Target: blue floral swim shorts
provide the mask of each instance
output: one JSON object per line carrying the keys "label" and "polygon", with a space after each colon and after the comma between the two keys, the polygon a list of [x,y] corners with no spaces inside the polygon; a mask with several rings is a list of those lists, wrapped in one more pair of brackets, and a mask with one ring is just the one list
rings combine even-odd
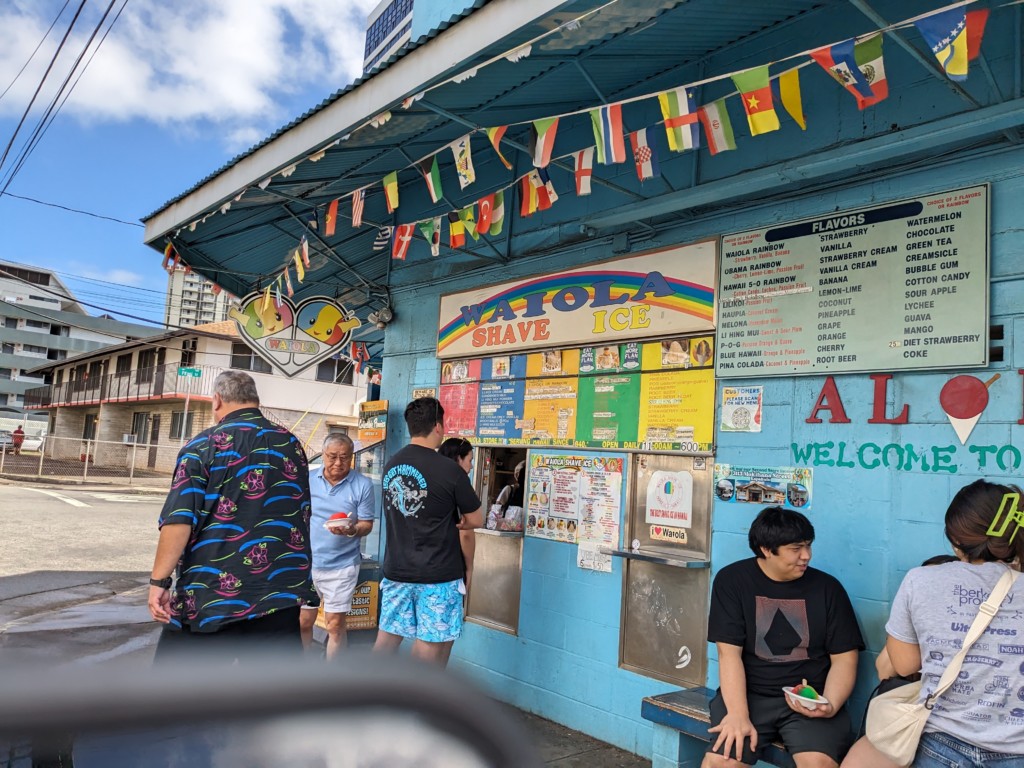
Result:
{"label": "blue floral swim shorts", "polygon": [[453,641],[461,635],[463,623],[463,581],[459,580],[437,584],[425,584],[398,582],[383,578],[381,582],[381,611],[379,628],[385,632],[411,639],[417,639],[425,642],[438,643]]}

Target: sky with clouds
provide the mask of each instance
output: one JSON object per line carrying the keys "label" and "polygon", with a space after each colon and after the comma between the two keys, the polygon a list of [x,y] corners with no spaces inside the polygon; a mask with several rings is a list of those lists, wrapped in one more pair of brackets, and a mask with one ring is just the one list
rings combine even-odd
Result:
{"label": "sky with clouds", "polygon": [[[108,6],[108,0],[87,0],[58,57],[53,57],[82,0],[5,0],[0,6],[0,151],[6,148],[50,65],[50,74],[0,170],[0,188],[11,193],[134,223],[357,77],[361,72],[366,17],[379,0],[115,0],[107,24],[124,7],[109,33],[86,44]],[[162,318],[166,276],[160,267],[160,255],[142,245],[143,229],[47,207],[6,195],[0,198],[0,258],[43,266],[88,279],[66,278],[80,299],[157,319]],[[88,64],[71,94],[15,173],[17,161],[56,91],[84,50],[81,65]]]}

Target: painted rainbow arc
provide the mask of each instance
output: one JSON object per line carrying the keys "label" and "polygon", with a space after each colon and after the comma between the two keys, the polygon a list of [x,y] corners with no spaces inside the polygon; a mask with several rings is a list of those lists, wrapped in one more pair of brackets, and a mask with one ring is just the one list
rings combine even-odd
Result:
{"label": "painted rainbow arc", "polygon": [[[588,284],[612,281],[611,296],[615,297],[636,292],[644,283],[648,273],[632,272],[595,271],[545,277],[519,284],[478,302],[484,315],[488,315],[503,301],[507,301],[512,308],[517,313],[526,307],[526,296],[538,293],[544,293],[543,304],[550,307],[552,297],[566,287],[584,287]],[[646,303],[711,322],[713,317],[714,290],[710,287],[666,276],[665,281],[674,289],[675,294],[667,297],[647,298]],[[475,327],[460,313],[441,327],[438,339],[438,350],[443,350],[459,339],[473,331]],[[587,288],[589,296],[592,300],[595,292]]]}

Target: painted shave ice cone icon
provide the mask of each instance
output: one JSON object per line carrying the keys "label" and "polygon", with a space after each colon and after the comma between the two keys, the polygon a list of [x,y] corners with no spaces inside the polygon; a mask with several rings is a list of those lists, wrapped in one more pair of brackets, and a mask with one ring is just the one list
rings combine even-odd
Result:
{"label": "painted shave ice cone icon", "polygon": [[1001,376],[997,373],[984,382],[973,376],[959,375],[946,382],[940,393],[940,404],[963,446],[989,403],[988,388]]}

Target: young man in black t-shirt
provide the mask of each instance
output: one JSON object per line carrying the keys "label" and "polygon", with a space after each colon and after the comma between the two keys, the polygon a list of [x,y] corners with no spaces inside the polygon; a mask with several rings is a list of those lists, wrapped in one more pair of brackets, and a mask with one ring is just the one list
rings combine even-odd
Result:
{"label": "young man in black t-shirt", "polygon": [[[761,749],[780,737],[799,768],[836,768],[851,743],[850,720],[844,705],[855,685],[858,653],[864,646],[851,603],[841,584],[833,576],[809,567],[814,528],[803,514],[778,507],[764,508],[750,527],[749,544],[756,557],[723,567],[713,582],[708,640],[717,644],[721,685],[711,704],[711,742],[701,768],[720,768],[755,763]],[[783,686],[800,686],[804,681],[827,700],[811,711],[784,695]]]}
{"label": "young man in black t-shirt", "polygon": [[446,666],[454,640],[461,635],[465,571],[458,531],[481,527],[483,520],[481,504],[463,468],[435,451],[444,440],[443,408],[435,398],[420,398],[407,405],[405,418],[411,439],[410,444],[396,453],[384,467],[382,484],[386,542],[381,589],[381,615],[375,650],[395,652],[405,638],[413,639],[412,656]]}

